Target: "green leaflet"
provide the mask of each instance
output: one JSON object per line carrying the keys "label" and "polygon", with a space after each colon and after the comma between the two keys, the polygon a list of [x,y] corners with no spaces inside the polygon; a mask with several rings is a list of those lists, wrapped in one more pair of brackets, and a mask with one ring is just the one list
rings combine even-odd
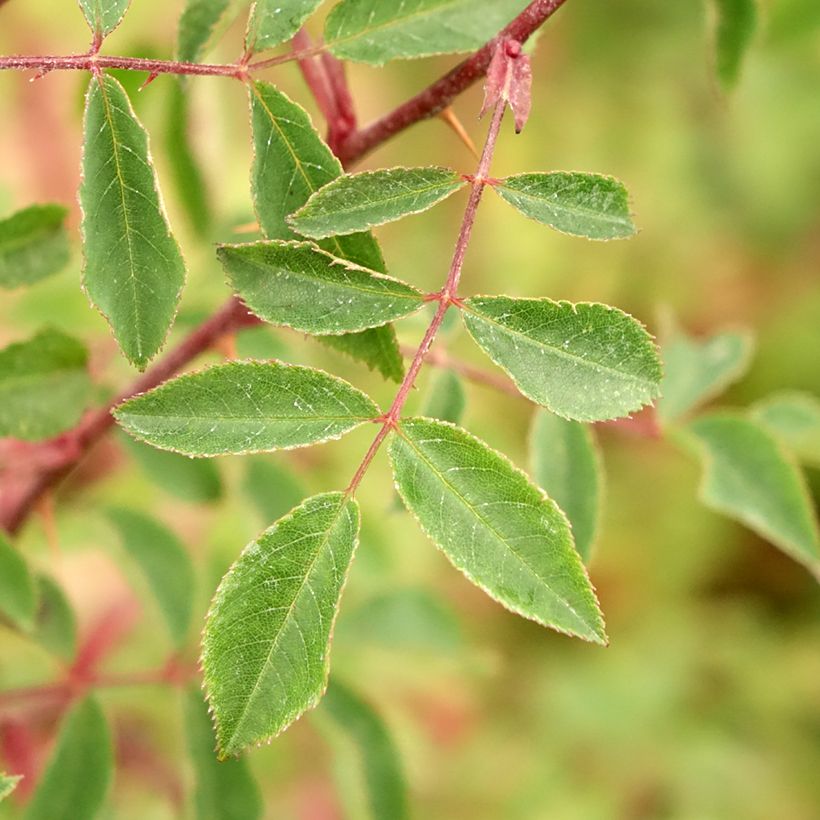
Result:
{"label": "green leaflet", "polygon": [[278,45],[296,34],[305,22],[324,0],[256,0],[251,11],[246,38],[246,53],[252,53]]}
{"label": "green leaflet", "polygon": [[260,516],[267,522],[278,520],[289,511],[300,504],[307,494],[304,488],[293,472],[272,458],[260,456],[245,458],[246,470],[243,485],[243,491],[256,508]]}
{"label": "green leaflet", "polygon": [[703,403],[715,397],[745,374],[750,363],[753,349],[752,335],[745,331],[733,331],[718,334],[700,342],[677,331],[662,348],[664,373],[657,413],[663,422],[669,423],[679,419]]}
{"label": "green leaflet", "polygon": [[816,573],[820,572],[820,536],[805,481],[798,469],[780,448],[772,436],[752,421],[729,413],[722,413],[699,418],[686,428],[699,443],[704,460],[704,475],[701,491],[702,500],[707,506],[744,524]]}
{"label": "green leaflet", "polygon": [[80,6],[90,28],[98,36],[105,37],[119,25],[129,6],[131,0],[78,0]]}
{"label": "green leaflet", "polygon": [[226,27],[236,16],[242,6],[246,5],[245,0],[187,0],[179,21],[177,39],[177,56],[180,61],[189,62],[196,62],[200,60],[220,31]]}
{"label": "green leaflet", "polygon": [[194,456],[253,453],[302,447],[336,438],[379,415],[378,407],[363,393],[344,381],[318,370],[275,362],[263,363],[250,361],[226,363],[173,379],[153,390],[122,403],[114,411],[115,418],[128,433],[154,446]]}
{"label": "green leaflet", "polygon": [[328,17],[325,29],[325,40],[337,57],[380,65],[392,59],[415,58],[476,49],[494,36],[528,5],[528,0],[403,0],[399,3],[382,0],[342,0],[334,8]]}
{"label": "green leaflet", "polygon": [[29,340],[11,345],[0,352],[0,436],[9,436],[26,440],[41,440],[58,434],[74,425],[85,407],[90,391],[90,381],[86,370],[87,356],[85,349],[78,341],[56,330],[46,329]]}
{"label": "green leaflet", "polygon": [[10,776],[0,772],[0,803],[13,792],[22,779],[22,776]]}
{"label": "green leaflet", "polygon": [[500,196],[528,217],[564,233],[594,240],[609,240],[629,237],[637,233],[629,211],[628,194],[623,185],[613,178],[594,174],[554,172],[523,174],[506,178],[492,187]]}
{"label": "green leaflet", "polygon": [[466,405],[466,393],[462,380],[455,371],[447,369],[438,373],[431,383],[427,397],[421,413],[424,416],[457,424],[461,421]]}
{"label": "green leaflet", "polygon": [[246,760],[241,759],[218,761],[214,753],[215,739],[210,717],[201,693],[197,687],[191,686],[184,693],[184,708],[187,744],[194,771],[193,816],[196,820],[256,820],[262,817],[264,806],[260,791]]}
{"label": "green leaflet", "polygon": [[662,373],[657,351],[651,337],[638,321],[618,309],[603,304],[558,302],[547,299],[520,299],[501,296],[465,299],[464,320],[468,330],[480,347],[511,376],[524,395],[563,417],[580,421],[600,421],[627,415],[649,403],[658,396]]}
{"label": "green leaflet", "polygon": [[36,580],[37,585],[38,607],[35,626],[32,638],[50,652],[68,663],[75,658],[77,642],[77,624],[74,612],[63,591],[47,576],[39,575]]}
{"label": "green leaflet", "polygon": [[467,183],[459,173],[447,168],[435,167],[395,168],[342,176],[326,185],[312,195],[305,205],[287,219],[291,227],[301,235],[317,239],[358,232],[427,210],[462,188]]}
{"label": "green leaflet", "polygon": [[13,625],[26,632],[33,628],[37,605],[37,600],[34,580],[24,559],[14,547],[0,533],[0,615],[9,619]]}
{"label": "green leaflet", "polygon": [[204,630],[202,660],[205,686],[216,723],[219,750],[223,756],[235,755],[246,747],[277,735],[318,701],[326,687],[329,667],[329,645],[338,604],[358,538],[359,516],[357,503],[340,492],[311,497],[250,544],[225,576],[216,593]]}
{"label": "green leaflet", "polygon": [[335,257],[309,243],[273,241],[248,244],[219,246],[217,254],[227,274],[231,286],[251,310],[263,320],[314,335],[335,335],[363,330],[385,324],[414,312],[424,305],[423,295],[414,288],[402,282]]}
{"label": "green leaflet", "polygon": [[403,421],[389,448],[397,487],[406,507],[413,513],[429,537],[470,580],[512,611],[548,627],[598,643],[606,643],[603,620],[581,559],[575,550],[569,524],[560,509],[503,456],[460,428],[441,422],[418,418]]}
{"label": "green leaflet", "polygon": [[100,811],[111,782],[114,764],[112,742],[106,719],[95,699],[88,697],[73,708],[62,722],[56,748],[50,759],[24,816],[26,820],[92,820]]}
{"label": "green leaflet", "polygon": [[753,405],[750,411],[753,419],[781,441],[800,461],[816,467],[820,466],[820,401],[817,397],[807,393],[793,392],[786,392],[773,395]]}
{"label": "green leaflet", "polygon": [[758,15],[756,0],[711,0],[716,17],[715,30],[715,53],[716,73],[722,87],[728,91],[736,85],[740,76],[743,60],[756,32]]}
{"label": "green leaflet", "polygon": [[332,335],[315,337],[324,345],[365,363],[372,370],[377,370],[384,378],[398,383],[402,381],[405,370],[395,330],[392,324],[355,333],[333,336]]}
{"label": "green leaflet", "polygon": [[175,645],[182,648],[188,635],[191,620],[195,582],[194,569],[189,555],[171,531],[153,519],[139,512],[123,508],[115,508],[108,511],[108,517],[117,530],[126,551],[137,564],[146,578],[159,606]]}
{"label": "green leaflet", "polygon": [[68,210],[60,205],[33,205],[0,221],[0,287],[9,289],[32,284],[59,272],[68,263],[70,255],[68,236],[64,226]]}
{"label": "green leaflet", "polygon": [[336,771],[348,817],[368,818],[375,820],[402,820],[409,816],[406,788],[398,751],[385,723],[369,703],[334,677],[330,682],[318,716],[329,718],[333,725],[331,737],[334,741]]}
{"label": "green leaflet", "polygon": [[83,210],[82,232],[85,257],[84,286],[92,302],[106,317],[125,356],[142,370],[162,346],[172,324],[185,277],[185,266],[177,244],[171,233],[162,205],[148,147],[147,133],[139,122],[121,85],[112,76],[102,75],[91,80],[87,96],[84,123],[83,180],[80,190],[80,200]]}
{"label": "green leaflet", "polygon": [[602,497],[603,469],[599,452],[592,430],[587,425],[564,419],[540,409],[535,416],[530,438],[530,457],[534,479],[559,506],[570,520],[576,547],[585,563],[589,563],[599,524]]}

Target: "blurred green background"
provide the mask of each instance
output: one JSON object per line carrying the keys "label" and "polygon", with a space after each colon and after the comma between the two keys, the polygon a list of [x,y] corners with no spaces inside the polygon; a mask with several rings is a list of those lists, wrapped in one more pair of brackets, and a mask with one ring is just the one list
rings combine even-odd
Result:
{"label": "blurred green background", "polygon": [[[375,704],[393,732],[404,763],[415,818],[519,820],[639,818],[805,820],[820,817],[820,596],[809,574],[753,534],[705,510],[697,502],[698,465],[664,441],[646,441],[605,430],[600,435],[607,475],[606,511],[591,571],[606,616],[612,645],[604,650],[556,635],[505,612],[453,570],[395,503],[383,453],[362,485],[363,537],[344,599],[333,652],[333,671]],[[687,329],[702,333],[737,325],[753,328],[759,341],[751,373],[723,401],[739,407],[780,388],[820,389],[820,7],[815,0],[768,0],[738,89],[727,98],[714,82],[706,3],[570,0],[546,27],[534,57],[534,114],[522,136],[505,129],[493,173],[562,169],[610,173],[626,183],[641,233],[626,243],[589,243],[547,231],[489,195],[482,207],[464,275],[463,291],[604,301],[630,311],[658,332],[660,311],[671,310]],[[217,462],[225,492],[210,504],[187,502],[159,487],[116,435],[66,484],[57,501],[60,556],[49,553],[41,521],[32,520],[20,541],[25,554],[58,577],[86,627],[118,600],[141,600],[141,616],[106,666],[119,673],[157,667],[167,655],[159,616],[104,517],[105,506],[117,502],[150,511],[180,534],[200,568],[202,614],[217,581],[245,543],[270,523],[246,490],[248,461],[230,458]],[[0,216],[37,201],[76,202],[84,74],[55,72],[32,84],[22,73],[0,74]],[[180,817],[175,795],[187,778],[177,692],[145,687],[105,691],[101,696],[120,738],[132,738],[140,753],[123,744],[109,816],[125,820]],[[218,224],[213,240],[235,237],[231,228],[253,220],[248,188],[249,128],[243,89],[230,79],[202,78],[191,81],[197,148],[204,160]],[[304,718],[271,745],[247,755],[266,797],[266,817],[307,820],[341,817],[337,766],[317,724]],[[105,326],[79,289],[79,242],[70,267],[57,277],[3,298],[0,343],[27,338],[44,322],[64,329],[88,344],[101,397],[131,378]],[[179,337],[229,295],[211,246],[190,232],[171,185],[164,131],[172,80],[162,77],[137,94],[142,77],[126,77],[138,113],[149,129],[165,198],[190,271],[174,337]],[[457,196],[435,211],[378,231],[391,273],[430,291],[446,273],[464,199]],[[0,53],[76,53],[86,49],[88,34],[76,3],[11,1],[0,10]],[[349,69],[362,122],[401,102],[455,62],[451,58]],[[531,409],[526,402],[470,385],[465,425],[524,467]],[[366,428],[321,448],[256,460],[284,467],[307,493],[338,489],[347,483],[373,432]],[[364,368],[294,334],[262,331],[240,340],[240,352],[272,355],[333,370],[386,403],[394,390]],[[104,48],[110,54],[171,57],[180,1],[139,0]],[[369,157],[363,167],[446,163],[469,173],[476,162],[442,122],[416,126]],[[0,689],[52,680],[59,670],[46,654],[3,630],[0,634]],[[286,64],[266,77],[311,108],[296,67]],[[479,88],[459,98],[454,110],[479,143]],[[489,366],[456,328],[444,340],[451,354]],[[241,26],[233,26],[212,59],[232,61],[241,49]],[[402,342],[417,343],[424,321],[419,317],[398,324]],[[422,376],[410,412],[424,401],[432,373]],[[256,489],[278,491],[269,476]],[[18,816],[5,803],[0,816]]]}

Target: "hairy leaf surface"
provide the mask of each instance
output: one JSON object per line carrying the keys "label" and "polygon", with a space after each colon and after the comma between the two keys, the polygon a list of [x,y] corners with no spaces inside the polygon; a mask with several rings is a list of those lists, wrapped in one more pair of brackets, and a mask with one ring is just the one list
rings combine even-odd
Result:
{"label": "hairy leaf surface", "polygon": [[136,366],[144,368],[162,346],[173,321],[185,276],[184,262],[165,216],[149,151],[147,133],[138,120],[121,85],[112,76],[102,75],[91,80],[86,100],[84,127],[83,180],[80,190],[80,200],[83,210],[82,228],[85,258],[84,286],[92,302],[106,317],[124,354]]}
{"label": "hairy leaf surface", "polygon": [[486,353],[511,376],[524,395],[563,417],[580,421],[599,421],[624,416],[643,407],[658,396],[662,373],[659,358],[651,337],[639,322],[624,312],[603,304],[558,302],[548,300],[501,297],[474,297],[465,300],[464,320],[469,332]]}
{"label": "hairy leaf surface", "polygon": [[256,0],[252,8],[246,39],[246,51],[250,53],[273,47],[287,40],[297,33],[305,22],[324,0]]}
{"label": "hairy leaf surface", "polygon": [[813,395],[794,391],[775,394],[753,405],[752,410],[752,417],[783,443],[800,461],[813,466],[820,466],[820,399]]}
{"label": "hairy leaf surface", "polygon": [[629,211],[628,194],[623,185],[613,178],[594,174],[555,172],[551,173],[529,173],[506,178],[493,187],[498,194],[526,216],[564,233],[596,240],[607,240],[625,238],[637,233]]}
{"label": "hairy leaf surface", "polygon": [[235,755],[247,746],[275,736],[317,703],[327,684],[331,633],[341,593],[358,538],[359,516],[357,503],[338,492],[313,496],[267,530],[245,550],[219,585],[204,630],[202,659],[206,691],[214,713],[219,749],[224,756]]}
{"label": "hairy leaf surface", "polygon": [[0,221],[0,287],[9,289],[33,284],[62,270],[68,262],[70,257],[68,236],[64,226],[68,210],[60,205],[32,205]]}
{"label": "hairy leaf surface", "polygon": [[399,494],[425,531],[459,570],[491,596],[512,611],[551,628],[598,643],[606,643],[603,620],[585,570],[574,545],[569,525],[562,511],[503,456],[463,430],[447,423],[418,418],[403,421],[389,448]]}
{"label": "hairy leaf surface", "polygon": [[38,607],[33,638],[47,650],[67,662],[72,661],[76,653],[77,639],[77,623],[75,614],[68,600],[60,587],[46,575],[39,575],[36,580],[38,603]]}
{"label": "hairy leaf surface", "polygon": [[78,0],[84,15],[89,26],[95,34],[104,37],[117,27],[127,11],[131,0]]}
{"label": "hairy leaf surface", "polygon": [[0,616],[8,618],[11,623],[24,631],[29,631],[33,628],[37,605],[37,598],[34,580],[24,559],[16,549],[0,533]]}
{"label": "hairy leaf surface", "polygon": [[757,27],[758,19],[757,0],[712,0],[716,18],[714,35],[716,72],[721,85],[727,90],[731,90],[738,82],[744,58],[753,40]]}
{"label": "hairy leaf surface", "polygon": [[379,415],[378,407],[363,393],[344,381],[318,370],[275,362],[230,362],[176,378],[151,391],[124,402],[113,412],[119,423],[130,434],[157,447],[195,456],[209,456],[262,452],[300,447],[336,438]]}

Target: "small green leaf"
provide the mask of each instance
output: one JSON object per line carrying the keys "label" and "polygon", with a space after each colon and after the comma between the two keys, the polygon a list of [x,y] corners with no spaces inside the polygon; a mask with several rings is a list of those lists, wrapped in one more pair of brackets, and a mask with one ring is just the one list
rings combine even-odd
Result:
{"label": "small green leaf", "polygon": [[13,792],[22,779],[22,776],[10,776],[4,773],[0,773],[0,803]]}
{"label": "small green leaf", "polygon": [[405,372],[404,365],[395,330],[392,324],[359,332],[337,336],[318,336],[317,340],[328,347],[363,362],[372,370],[376,370],[385,378],[397,383],[401,382]]}
{"label": "small green leaf", "polygon": [[306,21],[324,0],[256,0],[251,11],[246,38],[246,53],[251,53],[274,47],[295,35]]}
{"label": "small green leaf", "polygon": [[131,0],[78,0],[83,13],[92,32],[101,37],[105,37],[119,25],[129,6]]}
{"label": "small green leaf", "polygon": [[58,434],[74,425],[85,407],[90,391],[90,381],[86,370],[87,356],[85,349],[80,343],[58,331],[46,329],[27,341],[11,345],[0,352],[0,436],[9,436],[25,440],[41,440]]}
{"label": "small green leaf", "polygon": [[415,515],[425,532],[466,577],[512,611],[548,627],[598,643],[607,643],[602,616],[582,562],[574,547],[569,524],[560,509],[503,456],[460,428],[441,422],[418,418],[403,421],[389,448],[397,487],[406,507]]}
{"label": "small green leaf", "polygon": [[291,471],[269,457],[258,456],[244,459],[247,466],[242,490],[254,505],[262,518],[267,522],[277,520],[302,502],[307,494],[304,487]]}
{"label": "small green leaf", "polygon": [[785,454],[771,435],[752,421],[726,412],[700,418],[690,424],[686,429],[693,434],[701,448],[704,460],[704,477],[701,489],[702,500],[707,506],[744,524],[816,573],[820,571],[820,538],[808,491],[800,471]]}
{"label": "small green leaf", "polygon": [[37,605],[37,600],[34,580],[24,559],[14,547],[0,533],[0,615],[5,616],[17,627],[27,632],[33,628]]}
{"label": "small green leaf", "polygon": [[717,76],[723,88],[728,91],[735,87],[739,79],[744,58],[752,42],[757,29],[758,15],[756,0],[712,0],[716,18],[715,29],[715,59]]}
{"label": "small green leaf", "polygon": [[147,133],[138,120],[122,87],[113,77],[102,75],[91,80],[87,97],[84,124],[83,177],[80,193],[83,216],[82,229],[85,255],[84,286],[92,302],[106,317],[124,354],[136,366],[143,368],[162,347],[174,318],[185,277],[185,265],[165,216],[149,151]]}
{"label": "small green leaf", "polygon": [[627,415],[649,403],[658,396],[662,374],[660,361],[652,338],[638,321],[620,310],[603,304],[558,302],[547,299],[521,299],[501,297],[474,297],[465,300],[464,320],[470,334],[491,359],[508,373],[525,396],[560,416],[580,421],[601,421]]}
{"label": "small green leaf", "polygon": [[182,62],[196,62],[200,60],[220,31],[224,29],[236,16],[242,6],[246,5],[245,0],[187,0],[179,22],[177,40],[177,57]]}
{"label": "small green leaf", "polygon": [[380,65],[392,59],[403,59],[474,50],[493,37],[519,14],[528,4],[528,0],[404,0],[398,3],[381,0],[341,0],[329,14],[325,29],[325,40],[337,57]]}
{"label": "small green leaf", "polygon": [[123,508],[110,509],[108,515],[119,534],[126,551],[138,565],[145,576],[162,612],[175,645],[181,648],[188,634],[191,620],[195,579],[193,566],[189,555],[171,531],[153,519],[139,512]]}
{"label": "small green leaf", "polygon": [[63,591],[48,576],[40,575],[36,578],[37,587],[38,607],[35,626],[32,637],[47,650],[67,662],[72,661],[76,653],[77,641],[77,623],[75,614]]}
{"label": "small green leaf", "polygon": [[423,295],[414,288],[402,282],[335,257],[309,243],[273,241],[248,244],[219,246],[217,253],[232,287],[251,310],[263,320],[314,335],[336,335],[363,330],[385,324],[414,312],[424,305]]}
{"label": "small green leaf", "polygon": [[276,523],[246,548],[220,584],[204,628],[202,660],[205,686],[215,719],[219,749],[223,756],[234,755],[246,747],[277,735],[319,700],[327,684],[330,641],[337,608],[358,537],[359,515],[357,502],[340,493],[329,493],[312,497]]}
{"label": "small green leaf", "polygon": [[192,686],[185,691],[185,722],[188,748],[194,771],[193,815],[196,820],[255,820],[262,817],[264,806],[259,788],[246,761],[241,759],[218,761],[214,752],[216,741],[207,708],[199,689]]}
{"label": "small green leaf", "polygon": [[301,447],[333,439],[378,416],[378,407],[363,393],[344,381],[318,370],[275,362],[263,363],[250,361],[226,363],[173,379],[153,390],[122,403],[113,413],[126,432],[156,447],[199,457],[260,452]]}
{"label": "small green leaf", "polygon": [[68,236],[64,224],[68,211],[64,206],[52,205],[33,205],[0,221],[0,287],[10,289],[25,285],[30,285],[57,273],[65,267],[70,257]]}
{"label": "small green leaf", "polygon": [[678,420],[703,403],[717,396],[730,385],[742,377],[750,364],[753,348],[752,335],[744,331],[723,332],[700,342],[677,331],[662,348],[664,367],[664,377],[661,388],[662,396],[658,402],[658,414],[662,421],[668,423]]}
{"label": "small green leaf", "polygon": [[462,380],[455,371],[447,369],[439,373],[432,382],[421,415],[428,417],[457,424],[461,421],[466,405],[466,393]]}
{"label": "small green leaf", "polygon": [[801,461],[811,466],[820,467],[820,401],[817,397],[807,393],[793,392],[784,392],[769,397],[753,405],[751,412],[753,419],[765,428],[778,439]]}
{"label": "small green leaf", "polygon": [[609,240],[629,237],[637,233],[629,211],[628,194],[623,185],[613,178],[594,174],[554,172],[524,174],[505,178],[493,187],[499,195],[526,216],[564,233],[594,240]]}
{"label": "small green leaf", "polygon": [[88,697],[70,711],[62,723],[56,747],[24,816],[26,820],[91,820],[99,813],[111,783],[114,764],[112,742],[106,719],[95,699]]}
{"label": "small green leaf", "polygon": [[302,235],[317,239],[358,232],[428,210],[463,187],[467,183],[461,174],[450,169],[438,167],[395,168],[342,176],[328,184],[312,195],[305,205],[288,219],[293,229]]}
{"label": "small green leaf", "polygon": [[530,439],[530,457],[534,479],[559,506],[570,520],[576,547],[585,563],[589,562],[597,533],[600,516],[603,470],[599,451],[592,431],[588,425],[566,420],[540,409],[535,416]]}

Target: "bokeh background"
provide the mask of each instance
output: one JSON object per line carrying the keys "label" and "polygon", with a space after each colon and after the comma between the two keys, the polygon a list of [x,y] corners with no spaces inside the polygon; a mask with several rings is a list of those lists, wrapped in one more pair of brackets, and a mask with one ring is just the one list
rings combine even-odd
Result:
{"label": "bokeh background", "polygon": [[[697,500],[698,464],[671,444],[602,430],[600,436],[607,476],[605,515],[591,570],[608,623],[611,644],[606,650],[561,637],[505,612],[453,570],[395,502],[384,454],[362,486],[363,532],[333,644],[333,671],[377,707],[393,733],[405,767],[414,816],[434,820],[587,820],[677,818],[684,820],[811,820],[820,814],[820,590],[807,572],[754,535],[704,509]],[[590,243],[549,232],[489,195],[482,207],[465,271],[463,291],[604,301],[634,313],[658,333],[664,311],[696,334],[743,325],[757,335],[752,371],[720,401],[738,407],[784,387],[820,392],[820,8],[814,0],[768,0],[739,87],[727,97],[715,83],[706,3],[570,0],[546,27],[535,54],[534,114],[522,136],[504,130],[494,173],[563,169],[609,173],[626,182],[641,233],[626,243]],[[133,601],[139,615],[105,665],[118,673],[157,667],[167,655],[160,617],[103,515],[107,504],[131,505],[159,517],[186,542],[199,569],[201,613],[220,576],[242,548],[293,497],[344,487],[370,440],[369,428],[322,447],[252,461],[229,458],[217,462],[222,493],[210,503],[189,502],[152,480],[152,466],[119,436],[111,437],[67,484],[56,501],[59,556],[49,550],[42,523],[35,518],[23,533],[22,550],[63,584],[85,629],[116,604]],[[33,83],[20,72],[0,75],[0,216],[39,200],[72,204],[75,237],[84,74],[55,72]],[[121,762],[108,811],[113,819],[182,817],[178,796],[188,778],[177,692],[157,686],[102,691],[101,698],[117,729]],[[232,228],[253,221],[248,188],[249,126],[243,89],[230,79],[192,80],[196,147],[205,166],[217,221],[212,239],[238,239]],[[270,745],[247,755],[266,797],[266,818],[339,818],[348,769],[338,765],[319,721],[302,720]],[[132,378],[106,328],[79,288],[81,257],[77,241],[71,265],[59,276],[4,298],[0,308],[0,344],[26,338],[44,323],[64,329],[88,344],[101,399]],[[211,245],[191,232],[173,189],[164,135],[172,81],[164,77],[137,93],[142,76],[123,77],[150,133],[166,202],[190,268],[175,337],[179,337],[229,295]],[[446,272],[464,200],[456,196],[436,210],[378,231],[392,274],[433,290]],[[83,52],[89,38],[76,3],[12,0],[0,8],[0,53]],[[350,69],[350,78],[363,122],[401,102],[455,62],[448,58]],[[524,467],[531,409],[527,402],[469,385],[465,425]],[[394,390],[365,369],[299,336],[265,330],[240,337],[240,351],[329,368],[386,402]],[[136,0],[123,25],[106,42],[106,53],[169,57],[173,48],[179,0]],[[363,167],[443,163],[470,172],[475,160],[442,122],[433,120],[405,133],[367,159]],[[52,681],[59,669],[43,651],[0,629],[0,688]],[[479,89],[459,98],[454,110],[477,142],[482,139]],[[311,108],[297,68],[286,64],[267,77]],[[478,350],[453,326],[443,342],[452,354],[482,365]],[[241,26],[232,27],[212,57],[232,61],[241,48]],[[412,345],[424,328],[422,317],[399,323],[401,340]],[[410,411],[424,401],[433,371],[422,376]],[[17,817],[15,806],[4,802],[0,817]]]}

